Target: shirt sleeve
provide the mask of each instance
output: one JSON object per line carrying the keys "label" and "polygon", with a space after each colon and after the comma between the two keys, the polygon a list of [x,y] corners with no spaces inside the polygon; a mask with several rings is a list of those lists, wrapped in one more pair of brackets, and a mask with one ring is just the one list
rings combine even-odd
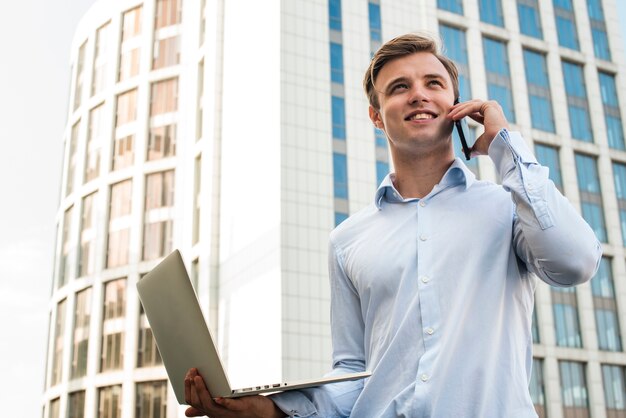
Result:
{"label": "shirt sleeve", "polygon": [[560,287],[577,285],[591,279],[597,270],[602,253],[602,248],[593,231],[572,205],[558,190],[548,176],[549,169],[539,164],[519,133],[502,129],[489,146],[489,155],[495,164],[505,190],[509,192],[515,205],[513,243],[517,256],[526,263],[527,268],[548,284]]}
{"label": "shirt sleeve", "polygon": [[[333,348],[333,370],[326,376],[334,376],[349,373],[365,371],[364,338],[364,324],[361,312],[359,296],[352,282],[347,275],[343,267],[343,260],[331,240],[329,247],[329,269],[331,289],[331,324]],[[357,398],[363,389],[364,379],[349,381],[323,385],[319,387],[284,392],[270,396],[276,405],[289,417],[349,417],[353,406]]]}

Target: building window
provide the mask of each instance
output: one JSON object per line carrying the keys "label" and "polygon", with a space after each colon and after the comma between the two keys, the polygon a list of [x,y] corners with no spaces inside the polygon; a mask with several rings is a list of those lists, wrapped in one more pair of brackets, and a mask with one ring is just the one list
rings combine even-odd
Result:
{"label": "building window", "polygon": [[66,299],[64,299],[57,304],[55,323],[53,346],[53,354],[51,371],[50,386],[53,386],[61,382],[62,378],[64,343],[66,304]]}
{"label": "building window", "polygon": [[[463,160],[465,164],[474,174],[478,179],[480,174],[479,169],[478,159],[476,157],[466,160],[462,148],[460,139],[456,127],[452,130],[452,139],[454,151],[455,156]],[[474,128],[471,128],[469,131],[470,138],[468,138],[468,142],[472,143],[475,142],[475,137],[476,133]]]}
{"label": "building window", "polygon": [[618,204],[619,214],[623,246],[626,246],[626,165],[621,163],[613,162],[613,170],[615,190]]}
{"label": "building window", "polygon": [[601,192],[596,162],[594,157],[576,153],[575,158],[578,184],[581,201],[581,208],[583,217],[591,227],[599,240],[602,242],[607,242],[607,236],[604,218]]}
{"label": "building window", "polygon": [[551,101],[550,87],[545,55],[525,48],[523,52],[527,87],[528,85],[529,106],[531,113],[532,128],[550,132],[555,132],[554,120]]}
{"label": "building window", "polygon": [[334,215],[335,221],[335,226],[339,225],[339,224],[347,219],[348,219],[349,215],[348,213],[336,211]]}
{"label": "building window", "polygon": [[204,59],[198,65],[198,83],[197,98],[196,133],[196,140],[200,140],[203,136],[203,132],[204,98]]}
{"label": "building window", "polygon": [[576,295],[576,291],[575,287],[563,288],[552,287],[551,289],[554,319],[556,335],[556,340],[557,346],[564,347],[569,347],[582,348],[582,341],[579,322]]}
{"label": "building window", "polygon": [[380,4],[371,2],[368,3],[369,31],[370,29],[370,40],[377,42],[382,42],[382,30],[381,17]]}
{"label": "building window", "polygon": [[123,365],[124,326],[126,298],[126,278],[108,281],[104,286],[103,320],[102,327],[102,340],[100,370],[102,372],[122,369]]}
{"label": "building window", "polygon": [[540,337],[538,322],[536,304],[535,302],[533,309],[531,328],[532,340],[534,344],[538,344],[541,342]]}
{"label": "building window", "polygon": [[107,268],[117,267],[128,264],[129,248],[129,240],[131,220],[130,218],[132,197],[132,180],[125,180],[111,186],[108,233],[107,260]]}
{"label": "building window", "polygon": [[143,259],[149,260],[161,257],[168,254],[172,249],[173,212],[174,196],[174,170],[167,171],[150,174],[146,176],[146,190],[144,224]]}
{"label": "building window", "polygon": [[73,205],[65,211],[63,220],[62,245],[62,249],[60,265],[59,278],[57,284],[57,288],[64,286],[69,280],[71,276],[71,262],[73,250],[72,237],[73,233],[72,222]]}
{"label": "building window", "polygon": [[332,42],[330,44],[330,52],[331,74],[331,80],[333,83],[344,84],[343,63],[343,49],[341,44]]}
{"label": "building window", "polygon": [[513,103],[512,86],[510,76],[508,56],[506,44],[507,43],[486,37],[483,40],[483,48],[486,72],[488,83],[487,85],[489,98],[498,102],[501,106],[508,121],[511,123],[515,123],[515,116]]}
{"label": "building window", "polygon": [[82,94],[84,81],[85,53],[87,42],[85,41],[80,47],[79,49],[76,67],[76,74],[74,92],[74,104],[73,111],[79,108],[81,104],[82,100]]}
{"label": "building window", "polygon": [[389,172],[389,163],[384,161],[376,161],[376,177],[377,185],[380,185]]}
{"label": "building window", "polygon": [[99,176],[100,164],[100,152],[101,150],[105,127],[104,114],[104,103],[90,110],[89,119],[89,126],[87,142],[84,175],[84,182],[87,182],[96,178]]}
{"label": "building window", "polygon": [[572,0],[553,0],[554,11],[559,45],[574,50],[579,50],[579,44],[576,26],[576,22]]}
{"label": "building window", "polygon": [[600,71],[598,74],[599,78],[606,127],[609,146],[615,149],[626,150],[618,98],[614,75]]}
{"label": "building window", "polygon": [[341,0],[328,0],[329,14],[329,26],[331,30],[342,31],[342,21],[341,4]]}
{"label": "building window", "polygon": [[180,61],[180,36],[175,36],[156,40],[154,41],[152,68],[157,69],[164,68],[170,66],[177,65]]}
{"label": "building window", "polygon": [[154,127],[150,129],[148,144],[147,160],[151,161],[163,158],[171,157],[176,155],[176,124],[170,124],[162,126]]}
{"label": "building window", "polygon": [[121,418],[122,414],[121,412],[122,400],[122,389],[121,385],[116,385],[112,386],[104,387],[98,389],[98,418]]}
{"label": "building window", "polygon": [[542,29],[538,4],[538,0],[517,0],[517,5],[520,33],[537,38],[542,40]]}
{"label": "building window", "polygon": [[107,84],[107,63],[110,38],[110,24],[106,23],[97,30],[96,35],[95,56],[94,54],[93,71],[91,93],[92,96],[104,90]]}
{"label": "building window", "polygon": [[152,89],[150,109],[150,115],[153,116],[177,111],[178,91],[178,78],[170,78],[172,79],[163,80],[152,83]]}
{"label": "building window", "polygon": [[143,418],[166,417],[167,395],[167,381],[157,381],[155,382],[146,382],[138,383],[136,387],[136,407],[135,418]]}
{"label": "building window", "polygon": [[624,367],[622,366],[603,364],[602,367],[602,373],[606,410],[608,418],[626,418],[626,392],[624,379],[625,371]]}
{"label": "building window", "polygon": [[71,133],[69,145],[69,149],[67,170],[66,185],[66,196],[70,195],[74,189],[75,173],[78,159],[77,150],[78,138],[80,130],[80,120],[73,125],[71,129]]}
{"label": "building window", "polygon": [[504,27],[504,21],[501,0],[479,0],[479,4],[480,20],[483,22],[492,24],[497,26]]}
{"label": "building window", "polygon": [[140,303],[139,328],[137,358],[137,368],[146,367],[153,367],[162,364],[162,359],[158,350],[149,324],[142,305]]}
{"label": "building window", "polygon": [[587,6],[593,40],[595,57],[601,59],[609,61],[611,60],[611,56],[609,46],[603,9],[601,0],[587,0]]}
{"label": "building window", "polygon": [[139,6],[128,11],[123,14],[122,42],[120,46],[120,55],[118,77],[118,81],[122,81],[135,76],[139,73],[140,53],[141,16],[143,7]]}
{"label": "building window", "polygon": [[337,139],[346,140],[346,131],[345,108],[345,101],[342,97],[332,96],[332,132],[333,138]]}
{"label": "building window", "polygon": [[133,146],[134,141],[135,127],[130,124],[136,120],[137,98],[137,89],[133,89],[117,96],[116,117],[116,122],[113,157],[112,165],[112,169],[116,170],[127,167],[133,164],[134,157]]}
{"label": "building window", "polygon": [[198,243],[200,236],[201,226],[200,222],[201,222],[202,184],[202,157],[200,156],[196,157],[194,167],[194,182],[193,215],[192,240],[192,244]]}
{"label": "building window", "polygon": [[563,361],[559,361],[561,384],[561,388],[563,408],[563,418],[586,418],[590,417],[584,365],[585,364],[579,362]]}
{"label": "building window", "polygon": [[84,418],[85,414],[85,391],[83,390],[69,393],[68,402],[68,411],[67,418]]}
{"label": "building window", "polygon": [[156,3],[155,26],[155,30],[169,26],[174,25],[181,23],[181,0],[157,0]]}
{"label": "building window", "polygon": [[56,399],[51,400],[49,406],[49,415],[48,413],[49,418],[61,418],[60,415],[60,398],[56,398]]}
{"label": "building window", "polygon": [[440,24],[439,28],[441,37],[445,46],[446,55],[454,61],[458,70],[459,88],[459,92],[461,100],[468,100],[472,97],[470,85],[470,74],[468,56],[466,37],[465,31],[461,29],[443,24]]}
{"label": "building window", "polygon": [[589,115],[589,109],[582,65],[563,61],[562,66],[566,93],[571,133],[572,137],[587,142],[592,142],[593,140]]}
{"label": "building window", "polygon": [[548,167],[549,171],[549,177],[553,182],[559,191],[563,194],[563,183],[561,173],[559,158],[559,152],[557,147],[555,147],[538,143],[535,143],[535,152],[538,162],[544,166]]}
{"label": "building window", "polygon": [[598,272],[591,281],[595,317],[598,340],[598,345],[601,350],[614,351],[622,351],[621,339],[619,329],[618,313],[614,290],[610,258],[602,257]]}
{"label": "building window", "polygon": [[96,227],[96,212],[94,208],[97,195],[97,191],[88,195],[83,198],[81,222],[80,245],[80,253],[78,271],[79,269],[78,277],[92,274],[95,270],[96,254],[95,249],[97,228]]}
{"label": "building window", "polygon": [[439,9],[445,10],[462,15],[463,13],[463,7],[462,0],[437,0],[437,5]]}
{"label": "building window", "polygon": [[87,364],[89,341],[90,320],[91,306],[91,287],[77,293],[76,298],[74,315],[73,345],[71,371],[71,377],[74,378],[85,376],[87,372]]}
{"label": "building window", "polygon": [[347,158],[345,154],[338,153],[334,152],[333,155],[333,166],[334,188],[334,196],[337,198],[348,199],[348,183],[347,162]]}
{"label": "building window", "polygon": [[536,411],[540,418],[546,418],[546,404],[543,374],[543,361],[537,358],[533,358],[533,362],[530,382],[529,387],[531,397]]}

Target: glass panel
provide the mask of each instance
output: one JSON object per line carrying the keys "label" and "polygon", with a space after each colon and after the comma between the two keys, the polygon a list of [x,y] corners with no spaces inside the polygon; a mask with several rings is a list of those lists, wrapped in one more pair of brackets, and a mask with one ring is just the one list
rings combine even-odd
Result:
{"label": "glass panel", "polygon": [[563,190],[558,148],[537,143],[535,145],[535,151],[538,161],[543,165],[549,168],[549,177],[555,184],[558,189],[562,192]]}
{"label": "glass panel", "polygon": [[135,418],[166,418],[167,396],[167,381],[160,381],[156,382],[145,382],[136,384]]}
{"label": "glass panel", "polygon": [[537,2],[532,5],[525,1],[523,2],[518,0],[517,4],[518,10],[518,15],[520,30],[523,34],[537,38],[542,40],[542,30],[539,11]]}
{"label": "glass panel", "polygon": [[347,159],[345,154],[333,153],[333,165],[334,187],[334,196],[337,198],[341,198],[348,199],[348,178],[347,167]]}
{"label": "glass panel", "polygon": [[333,138],[346,140],[346,132],[345,109],[345,101],[342,97],[332,96],[332,132]]}
{"label": "glass panel", "polygon": [[368,10],[370,35],[370,39],[376,41],[382,41],[382,31],[381,18],[380,5],[373,3],[368,3]]}
{"label": "glass panel", "polygon": [[342,23],[341,4],[341,0],[329,0],[328,4],[329,10],[329,26],[331,30],[335,30],[340,31],[342,30]]}
{"label": "glass panel", "polygon": [[121,418],[122,396],[122,392],[121,385],[114,385],[116,386],[103,387],[98,390],[98,418]]}
{"label": "glass panel", "polygon": [[503,27],[504,26],[504,22],[502,10],[501,0],[479,0],[479,5],[480,17],[481,21],[495,25]]}
{"label": "glass panel", "polygon": [[331,81],[335,83],[344,84],[343,65],[343,52],[342,45],[337,43],[331,42],[330,45],[330,51],[331,73]]}
{"label": "glass panel", "polygon": [[87,359],[89,343],[89,339],[91,304],[91,288],[88,288],[76,294],[76,304],[74,314],[73,349],[72,354],[71,377],[73,378],[85,376],[87,372]]}
{"label": "glass panel", "polygon": [[463,7],[462,0],[437,0],[437,4],[438,8],[459,14],[463,14]]}
{"label": "glass panel", "polygon": [[181,0],[156,0],[155,29],[156,30],[165,27],[177,24],[181,22]]}

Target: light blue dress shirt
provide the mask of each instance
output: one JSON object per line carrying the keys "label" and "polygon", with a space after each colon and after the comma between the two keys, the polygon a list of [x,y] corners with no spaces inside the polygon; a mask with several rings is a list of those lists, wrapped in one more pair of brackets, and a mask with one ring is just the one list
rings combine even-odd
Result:
{"label": "light blue dress shirt", "polygon": [[585,282],[594,275],[601,257],[601,246],[591,229],[548,178],[548,169],[538,164],[518,133],[502,130],[490,145],[489,154],[502,180],[502,186],[477,180],[458,157],[437,185],[423,198],[404,199],[393,186],[393,174],[385,178],[377,191],[375,202],[339,225],[331,234],[329,252],[333,354],[333,374],[371,370],[372,376],[365,381],[347,382],[275,395],[271,398],[288,416],[323,417],[524,418],[536,417],[528,389],[532,360],[531,320],[537,276],[552,286],[570,286]]}

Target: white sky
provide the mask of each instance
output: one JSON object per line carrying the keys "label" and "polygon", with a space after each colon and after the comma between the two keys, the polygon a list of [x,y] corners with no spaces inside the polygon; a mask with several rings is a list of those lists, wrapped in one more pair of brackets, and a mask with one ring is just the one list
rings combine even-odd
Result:
{"label": "white sky", "polygon": [[[69,88],[69,54],[73,33],[80,18],[96,0],[22,0],[6,2],[0,15],[0,50],[3,58],[0,64],[0,140],[4,145],[0,154],[0,189],[3,197],[0,209],[0,407],[2,417],[40,417],[41,412],[48,320],[48,300],[50,296],[55,232],[55,218],[59,197],[62,157],[62,134],[65,122]],[[626,36],[626,2],[615,0],[618,4],[623,40]]]}

